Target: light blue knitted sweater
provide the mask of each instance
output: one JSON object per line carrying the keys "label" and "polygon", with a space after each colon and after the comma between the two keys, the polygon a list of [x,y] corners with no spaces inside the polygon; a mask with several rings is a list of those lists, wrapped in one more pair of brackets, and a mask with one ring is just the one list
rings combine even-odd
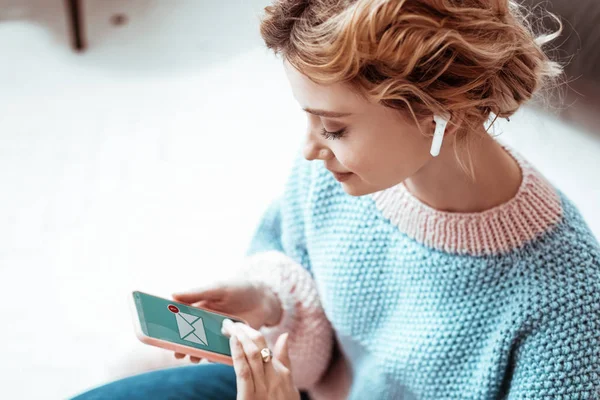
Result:
{"label": "light blue knitted sweater", "polygon": [[[516,152],[509,150],[523,171],[523,183],[514,199],[487,212],[470,214],[448,213],[433,210],[412,196],[403,184],[371,195],[355,197],[346,194],[323,165],[298,158],[282,197],[267,210],[252,241],[248,254],[254,268],[281,298],[285,315],[279,325],[262,329],[270,342],[282,331],[290,331],[292,364],[297,385],[311,389],[315,397],[365,399],[600,399],[600,247],[574,205]],[[346,362],[349,367],[352,385],[336,383],[345,379],[332,365]],[[344,358],[331,358],[335,341],[339,344]],[[327,396],[319,395],[318,388],[332,388]]]}

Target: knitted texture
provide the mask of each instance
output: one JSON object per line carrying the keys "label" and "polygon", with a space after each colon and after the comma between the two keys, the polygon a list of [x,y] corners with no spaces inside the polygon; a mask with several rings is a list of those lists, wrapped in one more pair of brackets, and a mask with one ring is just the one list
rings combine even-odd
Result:
{"label": "knitted texture", "polygon": [[372,194],[377,206],[386,218],[409,236],[429,246],[449,252],[476,255],[491,254],[505,252],[517,247],[543,233],[551,226],[560,221],[562,211],[559,197],[554,188],[533,169],[530,164],[515,152],[505,147],[520,165],[523,176],[517,195],[503,205],[478,213],[454,213],[435,210],[415,198],[403,184]]}
{"label": "knitted texture", "polygon": [[322,309],[317,291],[310,274],[300,265],[281,252],[275,251],[264,251],[248,257],[241,272],[251,279],[265,283],[280,297],[282,306],[282,317],[278,325],[271,327],[264,327],[260,329],[271,349],[280,335],[288,331],[288,348],[292,364],[297,367],[292,370],[292,376],[297,387],[304,389],[315,385],[324,373],[329,364],[333,345],[333,331]]}
{"label": "knitted texture", "polygon": [[[288,315],[280,324],[284,330],[294,326],[293,370],[323,369],[321,354],[331,350],[327,331],[332,329],[352,370],[352,384],[349,390],[351,399],[600,399],[600,247],[574,205],[516,153],[511,151],[522,169],[523,181],[517,195],[504,205],[476,214],[445,213],[431,209],[412,196],[402,184],[374,194],[360,197],[348,196],[323,165],[298,158],[282,197],[267,210],[247,253],[251,258],[271,252],[253,267],[270,271],[264,281],[275,287]],[[302,266],[308,274],[289,273],[285,283],[277,283],[278,270]],[[320,300],[302,300],[306,293],[317,293]],[[273,257],[273,251],[285,254],[285,258]],[[322,341],[314,341],[315,336],[327,335]],[[300,308],[289,308],[300,301]]]}

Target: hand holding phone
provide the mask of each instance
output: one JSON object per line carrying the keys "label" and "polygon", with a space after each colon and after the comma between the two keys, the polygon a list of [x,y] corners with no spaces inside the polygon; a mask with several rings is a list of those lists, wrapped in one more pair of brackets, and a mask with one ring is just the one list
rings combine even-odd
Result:
{"label": "hand holding phone", "polygon": [[[235,315],[246,321],[252,328],[257,329],[265,325],[272,326],[278,323],[282,315],[281,305],[277,296],[269,289],[261,284],[252,282],[247,279],[239,277],[210,283],[202,287],[185,292],[174,294],[173,298],[178,301],[195,306]],[[195,363],[200,362],[200,358],[191,356],[190,360]],[[175,357],[179,359],[184,358],[186,354],[176,353]]]}
{"label": "hand holding phone", "polygon": [[204,358],[213,361],[232,365],[231,352],[228,336],[224,335],[221,331],[223,320],[227,319],[245,324],[246,322],[238,317],[192,306],[137,291],[132,293],[132,307],[134,324],[137,336],[144,343],[200,358]]}
{"label": "hand holding phone", "polygon": [[[231,364],[228,338],[220,333],[221,324],[225,318],[243,322],[257,330],[264,325],[272,326],[278,323],[282,315],[281,305],[276,295],[269,289],[258,283],[241,278],[220,282],[215,282],[205,287],[174,295],[174,301],[162,299],[139,292],[134,292],[135,307],[138,336],[142,342],[175,351],[176,358],[182,358],[189,354],[192,362],[198,362],[203,359]],[[220,352],[210,348],[212,341],[208,341],[210,346],[203,345],[201,337],[195,339],[194,332],[183,342],[177,339],[176,329],[188,333],[184,323],[191,324],[192,328],[206,331],[205,321],[209,322],[211,335],[216,335],[215,343],[220,343]],[[164,329],[171,330],[171,335],[158,335],[158,332],[165,333]],[[151,323],[150,330],[145,333],[144,326],[148,328],[148,319]],[[187,343],[192,339],[196,340],[196,344]]]}

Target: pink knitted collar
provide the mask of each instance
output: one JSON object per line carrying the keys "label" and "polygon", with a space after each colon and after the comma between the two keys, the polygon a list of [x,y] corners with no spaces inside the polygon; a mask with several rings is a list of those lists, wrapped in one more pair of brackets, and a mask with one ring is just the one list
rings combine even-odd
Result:
{"label": "pink knitted collar", "polygon": [[408,236],[427,246],[446,252],[479,256],[504,253],[521,246],[549,230],[561,220],[563,211],[559,195],[549,182],[528,162],[514,150],[502,145],[518,163],[522,172],[522,182],[515,196],[505,203],[485,211],[473,213],[446,212],[437,210],[427,205],[415,197],[402,183],[387,189],[371,194],[377,207],[388,220]]}

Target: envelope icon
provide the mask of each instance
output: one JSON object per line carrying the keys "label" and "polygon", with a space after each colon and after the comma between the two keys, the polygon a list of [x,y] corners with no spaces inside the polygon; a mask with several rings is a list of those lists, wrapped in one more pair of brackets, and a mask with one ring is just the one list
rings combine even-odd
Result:
{"label": "envelope icon", "polygon": [[175,313],[175,315],[180,337],[185,340],[200,344],[208,347],[208,343],[202,318],[182,312]]}

